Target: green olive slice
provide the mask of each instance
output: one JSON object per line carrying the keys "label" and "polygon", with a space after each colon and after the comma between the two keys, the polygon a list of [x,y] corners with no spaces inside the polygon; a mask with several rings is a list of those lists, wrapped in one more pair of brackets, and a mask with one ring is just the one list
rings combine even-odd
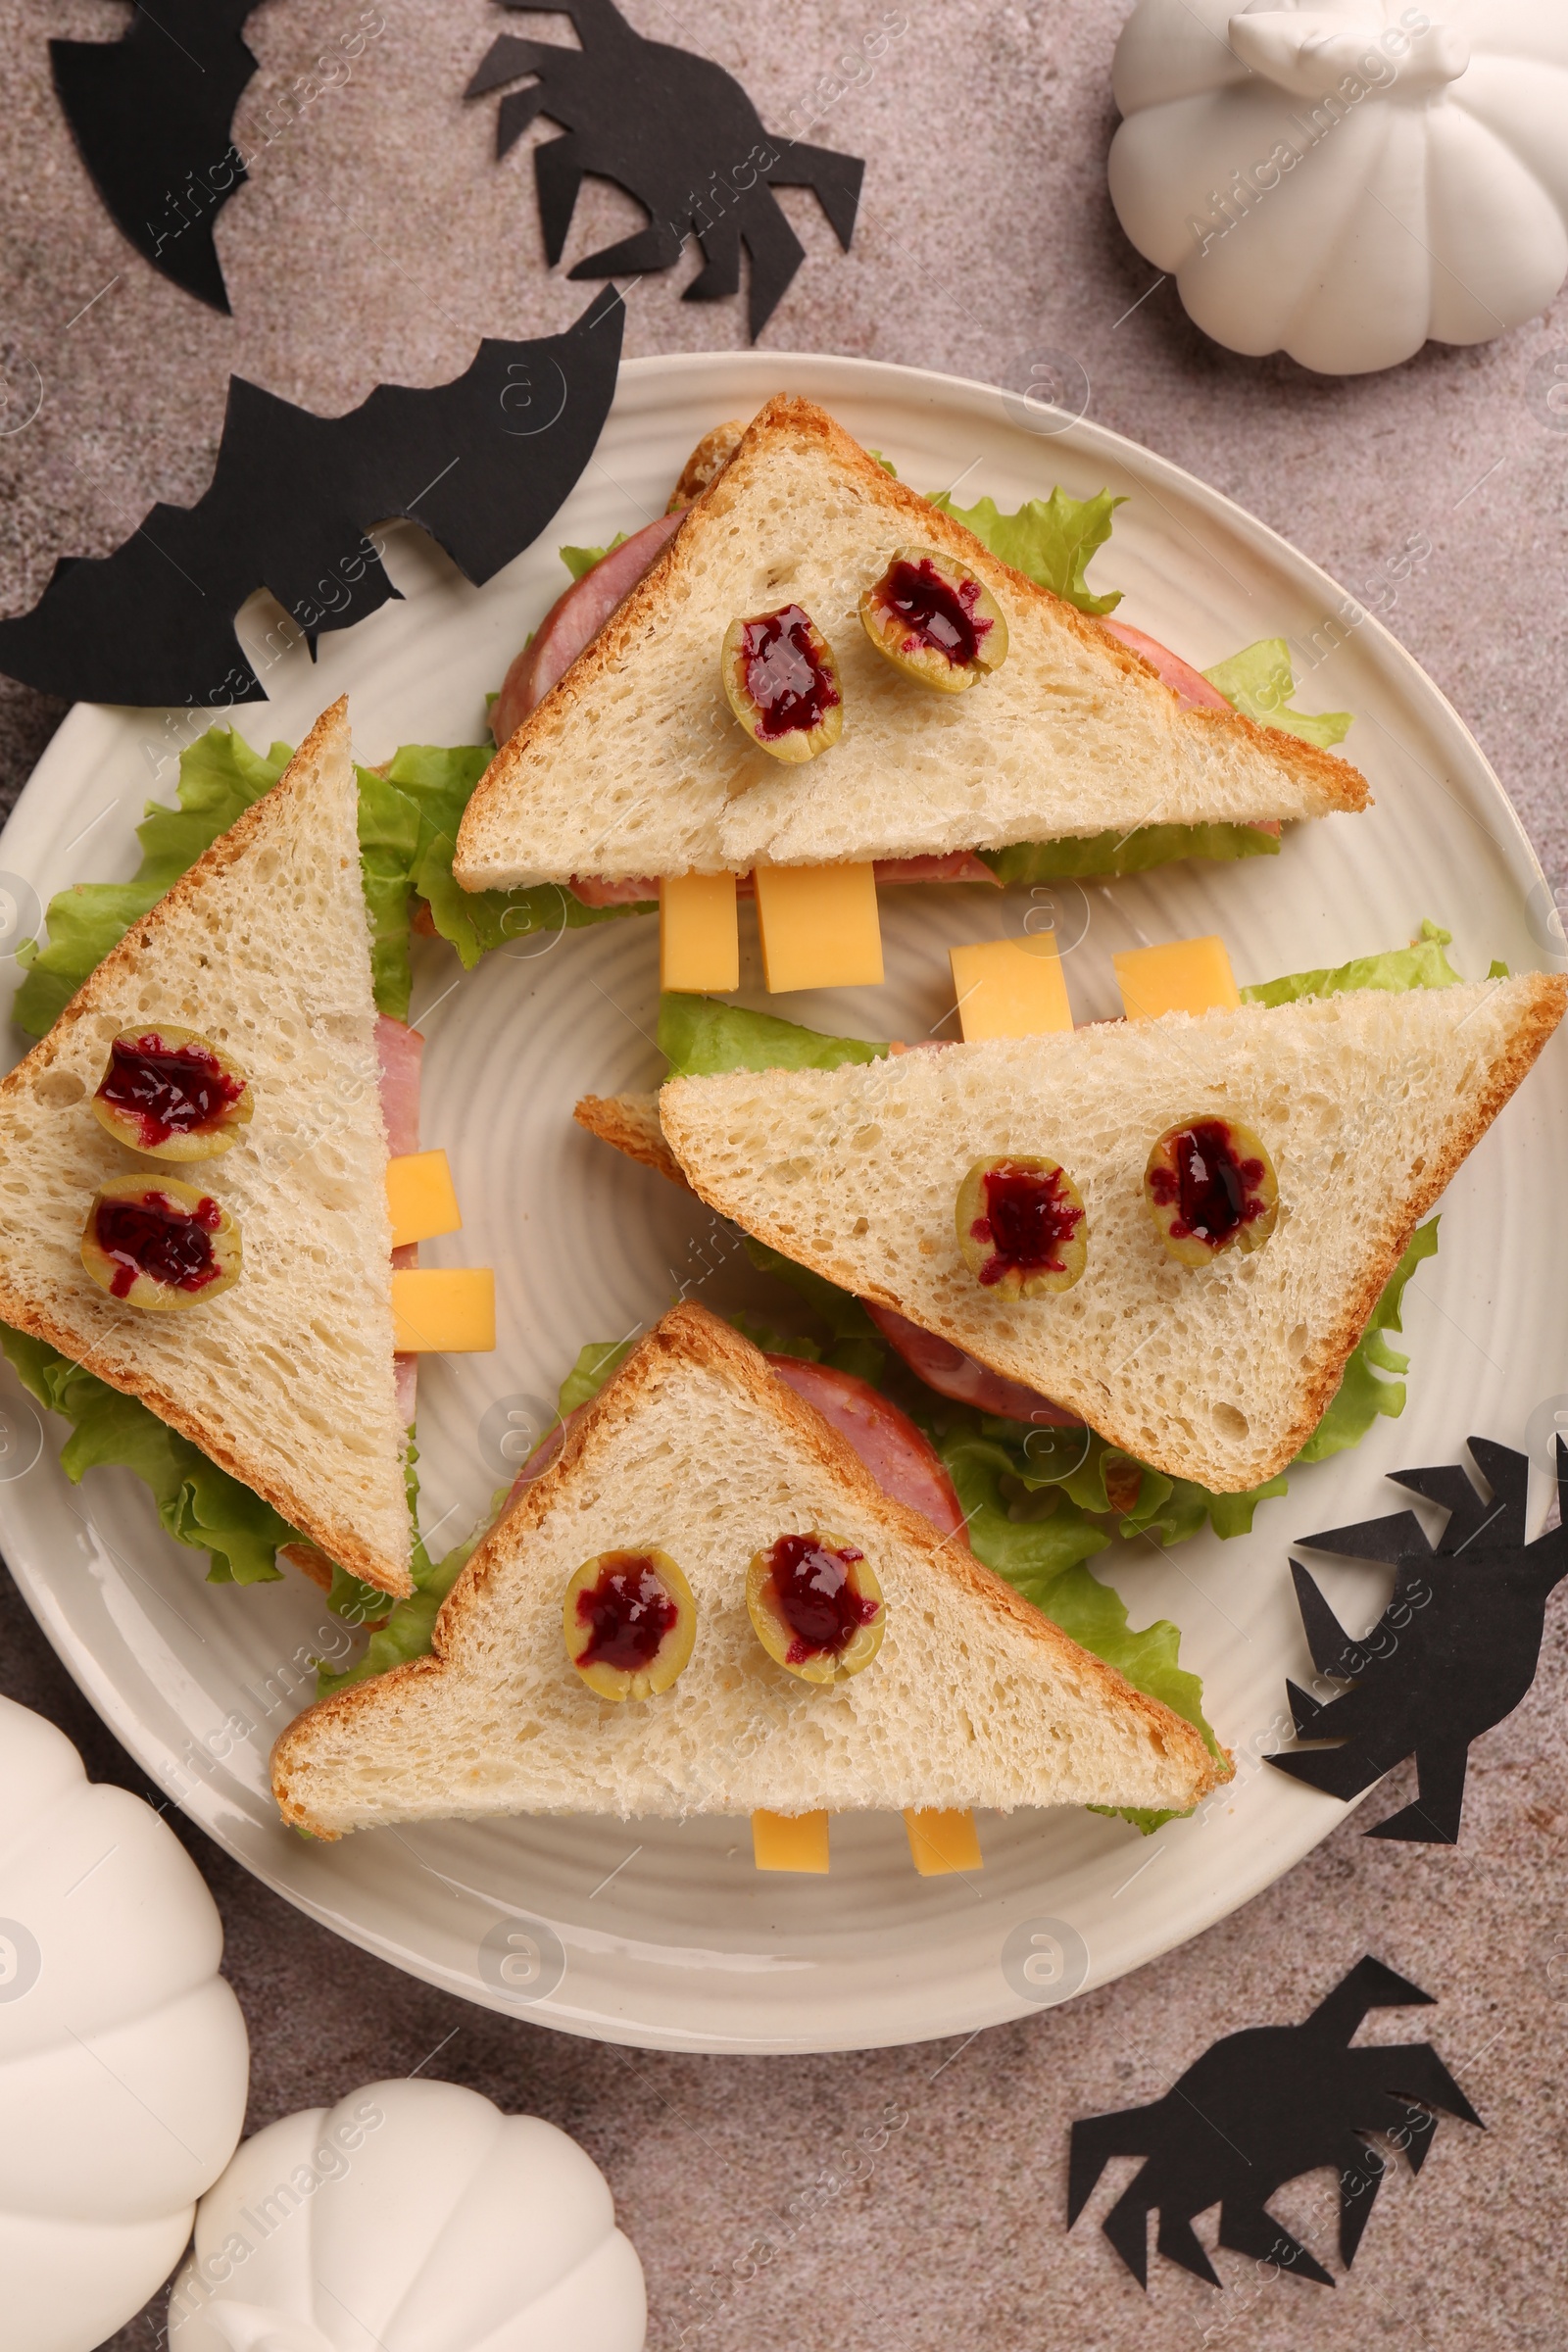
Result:
{"label": "green olive slice", "polygon": [[186,1163],[203,1160],[228,1151],[252,1116],[253,1101],[246,1077],[223,1052],[194,1030],[172,1024],[151,1022],[118,1032],[90,1108],[111,1137],[134,1151],[168,1162]]}
{"label": "green olive slice", "polygon": [[1005,1301],[1039,1298],[1070,1289],[1082,1277],[1087,1261],[1088,1222],[1081,1194],[1059,1164],[1051,1157],[1013,1154],[980,1160],[971,1165],[960,1186],[956,1206],[956,1239],[965,1261],[981,1285]]}
{"label": "green olive slice", "polygon": [[1143,1185],[1154,1225],[1169,1255],[1188,1266],[1205,1266],[1234,1246],[1248,1253],[1262,1247],[1274,1229],[1278,1212],[1278,1186],[1275,1168],[1265,1146],[1250,1126],[1213,1113],[1191,1118],[1165,1131],[1151,1150]]}
{"label": "green olive slice", "polygon": [[696,1628],[695,1600],[681,1568],[666,1552],[653,1548],[612,1550],[587,1559],[569,1578],[563,1597],[563,1631],[568,1658],[585,1684],[601,1697],[616,1701],[647,1698],[669,1690],[692,1656]]}
{"label": "green olive slice", "polygon": [[846,1680],[867,1667],[881,1647],[887,1612],[879,1582],[859,1547],[833,1535],[816,1530],[784,1535],[752,1558],[747,1575],[747,1606],[760,1641],[774,1661],[807,1682],[825,1686]]}
{"label": "green olive slice", "polygon": [[937,691],[957,694],[1000,667],[1008,651],[1008,631],[1002,610],[977,573],[955,557],[916,547],[900,547],[880,578],[861,594],[858,610],[864,631],[877,652],[907,676]]}
{"label": "green olive slice", "polygon": [[737,719],[760,748],[781,761],[798,764],[813,758],[839,740],[843,719],[842,690],[835,656],[815,623],[801,606],[792,604],[770,612],[731,621],[721,647],[721,675],[726,697]]}
{"label": "green olive slice", "polygon": [[242,1245],[239,1225],[218,1200],[196,1186],[177,1180],[136,1174],[109,1180],[94,1198],[85,1221],[80,1244],[82,1264],[93,1281],[114,1298],[134,1307],[161,1310],[187,1308],[213,1299],[238,1281],[242,1268]]}

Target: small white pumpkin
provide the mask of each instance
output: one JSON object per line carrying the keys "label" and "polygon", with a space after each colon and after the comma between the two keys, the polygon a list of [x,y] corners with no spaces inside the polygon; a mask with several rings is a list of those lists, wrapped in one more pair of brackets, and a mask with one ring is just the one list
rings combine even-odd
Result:
{"label": "small white pumpkin", "polygon": [[297,2112],[249,2138],[199,2209],[193,2254],[170,2297],[169,2352],[641,2352],[646,2333],[646,2299],[640,2259],[615,2223],[610,2186],[590,2158],[566,2134],[538,2118],[505,2115],[480,2094],[450,2083],[413,2080],[374,2082],[349,2094],[333,2108]]}
{"label": "small white pumpkin", "polygon": [[1141,252],[1175,278],[1187,312],[1218,343],[1254,356],[1282,348],[1313,370],[1353,374],[1406,360],[1430,337],[1458,346],[1484,341],[1538,315],[1568,275],[1568,0],[1328,0],[1328,5],[1271,5],[1264,0],[1140,0],[1117,42],[1113,88],[1123,119],[1108,156],[1109,192],[1124,229]]}
{"label": "small white pumpkin", "polygon": [[89,1785],[74,1746],[50,1723],[17,1703],[0,1698],[0,2339],[24,2352],[90,2352],[137,2311],[165,2280],[188,2240],[197,2199],[227,2164],[242,2129],[248,2078],[248,2038],[236,1998],[218,1972],[222,1940],[220,1917],[200,1875],[172,1832],[143,1801],[115,1787]]}

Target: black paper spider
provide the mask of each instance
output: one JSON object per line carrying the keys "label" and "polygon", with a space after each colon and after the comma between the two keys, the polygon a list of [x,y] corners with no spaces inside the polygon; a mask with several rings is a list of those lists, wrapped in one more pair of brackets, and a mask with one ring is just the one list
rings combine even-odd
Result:
{"label": "black paper spider", "polygon": [[1129,2270],[1147,2287],[1148,2214],[1158,2210],[1158,2252],[1218,2287],[1221,2282],[1192,2227],[1193,2217],[1220,2203],[1219,2244],[1330,2286],[1331,2276],[1267,2210],[1268,2200],[1286,2181],[1329,2165],[1340,2173],[1340,2256],[1350,2267],[1389,2165],[1363,2135],[1376,2132],[1405,2148],[1413,2172],[1420,2170],[1437,2129],[1437,2109],[1479,2126],[1480,2120],[1429,2042],[1351,2048],[1350,2039],[1371,2008],[1432,2004],[1432,1997],[1371,1957],[1362,1959],[1300,2025],[1245,2029],[1213,2044],[1156,2103],[1075,2123],[1070,2143],[1068,2227],[1077,2220],[1110,2158],[1137,2154],[1148,2159],[1103,2222],[1103,2230]]}
{"label": "black paper spider", "polygon": [[[1394,1481],[1451,1514],[1435,1551],[1413,1512],[1401,1512],[1301,1540],[1306,1547],[1396,1567],[1394,1594],[1378,1625],[1360,1642],[1347,1636],[1305,1567],[1291,1561],[1298,1598],[1313,1662],[1321,1674],[1355,1686],[1324,1702],[1287,1683],[1298,1738],[1342,1740],[1344,1745],[1267,1757],[1275,1768],[1328,1794],[1348,1801],[1412,1752],[1417,1762],[1419,1798],[1367,1833],[1374,1837],[1446,1843],[1457,1842],[1470,1742],[1510,1714],[1531,1688],[1537,1668],[1547,1598],[1568,1571],[1568,1531],[1560,1526],[1531,1544],[1524,1542],[1528,1457],[1476,1436],[1468,1446],[1493,1494],[1485,1500],[1462,1467],[1448,1465],[1395,1474]],[[1568,1450],[1556,1440],[1558,1498],[1568,1487]]]}
{"label": "black paper spider", "polygon": [[540,76],[534,86],[504,98],[498,118],[497,153],[503,157],[540,114],[561,124],[565,134],[535,149],[535,172],[545,245],[551,267],[560,261],[583,176],[610,177],[636,199],[649,215],[649,227],[577,263],[568,275],[580,279],[663,270],[677,261],[688,234],[696,231],[707,265],[685,291],[685,300],[717,300],[739,291],[741,246],[752,256],[748,326],[755,341],[806,256],[771,189],[779,184],[810,186],[846,252],[854,231],[864,165],[854,157],[769,136],[744,88],[712,61],[637,33],[610,0],[569,0],[553,12],[547,0],[504,0],[523,13],[569,15],[583,44],[580,50],[504,35],[495,41],[465,94],[472,100],[529,74]]}

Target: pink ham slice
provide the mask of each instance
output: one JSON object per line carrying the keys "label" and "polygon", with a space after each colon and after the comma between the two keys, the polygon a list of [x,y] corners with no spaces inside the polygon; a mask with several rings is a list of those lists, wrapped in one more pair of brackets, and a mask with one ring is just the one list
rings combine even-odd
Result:
{"label": "pink ham slice", "polygon": [[[961,1536],[966,1522],[951,1480],[934,1448],[910,1420],[866,1382],[834,1368],[786,1355],[770,1354],[765,1358],[776,1376],[809,1403],[845,1439],[885,1493],[920,1513],[944,1536]],[[550,1433],[520,1469],[507,1499],[507,1508],[553,1464],[584,1406],[577,1408]]]}
{"label": "pink ham slice", "polygon": [[613,549],[560,596],[529,643],[513,662],[491,712],[492,732],[498,747],[503,746],[545,698],[662,554],[680,526],[685,510],[660,517]]}
{"label": "pink ham slice", "polygon": [[[389,1156],[400,1156],[419,1151],[419,1092],[423,1036],[390,1015],[377,1017],[375,1038],[380,1077],[380,1100]],[[393,1355],[398,1405],[405,1426],[412,1426],[416,1416],[417,1356],[411,1353]],[[393,1250],[393,1267],[408,1267],[417,1263],[417,1245],[410,1245]]]}
{"label": "pink ham slice", "polygon": [[1104,618],[1101,625],[1129,650],[1140,656],[1154,668],[1164,684],[1176,693],[1185,706],[1227,710],[1233,709],[1226,699],[1199,670],[1145,632],[1127,623]]}
{"label": "pink ham slice", "polygon": [[986,1367],[952,1343],[928,1331],[890,1309],[864,1300],[866,1310],[885,1339],[926,1385],[940,1394],[986,1413],[1033,1424],[1065,1427],[1082,1427],[1079,1417],[1026,1387]]}

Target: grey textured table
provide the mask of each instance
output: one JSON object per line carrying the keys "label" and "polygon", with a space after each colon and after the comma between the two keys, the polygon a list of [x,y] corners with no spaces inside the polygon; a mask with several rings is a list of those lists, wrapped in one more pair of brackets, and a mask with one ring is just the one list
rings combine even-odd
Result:
{"label": "grey textured table", "polygon": [[[576,2042],[484,2013],[396,1975],[295,1915],[186,1828],[225,1918],[227,1962],[253,2034],[252,2128],[377,2075],[422,2068],[561,2123],[605,2166],[649,2274],[653,2345],[819,2352],[1237,2345],[1352,2347],[1382,2336],[1482,2349],[1560,2346],[1567,2328],[1559,2232],[1568,2187],[1565,2095],[1568,1611],[1558,1599],[1533,1696],[1476,1754],[1458,1852],[1364,1842],[1360,1830],[1412,1793],[1402,1772],[1281,1885],[1177,1954],[1069,2008],[973,2038],[864,2056],[758,2062],[641,2055]],[[1428,351],[1396,373],[1339,382],[1209,346],[1118,230],[1104,192],[1111,51],[1125,0],[1080,0],[1076,9],[912,0],[906,14],[787,0],[766,10],[630,1],[642,28],[718,56],[781,124],[869,34],[907,24],[810,133],[869,161],[859,231],[846,260],[808,193],[784,194],[809,257],[763,337],[788,387],[790,349],[862,354],[1022,385],[1042,345],[1077,357],[1092,382],[1092,416],[1174,459],[1265,517],[1380,612],[1453,699],[1504,778],[1555,884],[1568,866],[1562,773],[1566,433],[1553,427],[1543,371],[1568,345],[1568,305],[1490,348]],[[526,154],[493,163],[494,109],[458,96],[503,18],[478,1],[388,0],[348,86],[301,109],[282,94],[361,18],[351,0],[266,0],[248,27],[260,67],[236,124],[260,158],[218,228],[235,317],[224,321],[165,284],[118,238],[80,169],[50,91],[47,35],[112,36],[124,15],[94,0],[3,0],[8,103],[0,127],[6,364],[38,369],[43,404],[25,428],[0,435],[0,608],[18,611],[40,592],[57,552],[102,553],[159,497],[188,502],[208,478],[230,370],[326,412],[348,408],[380,379],[436,383],[465,367],[479,336],[556,329],[580,309],[584,290],[545,271]],[[1217,2033],[1303,2011],[1369,1947],[1442,1997],[1432,2029],[1491,2130],[1445,2125],[1420,2182],[1391,2180],[1349,2278],[1332,2295],[1224,2256],[1225,2297],[1159,2263],[1143,2297],[1093,2228],[1063,2232],[1065,2132],[1070,2118],[1155,2097]],[[94,1775],[141,1785],[5,1587],[0,1687],[56,1718],[83,1747]],[[683,268],[631,290],[629,353],[731,345],[744,334],[739,305],[682,306]],[[0,686],[0,772],[14,795],[60,716],[60,706]],[[636,224],[624,199],[590,185],[570,236],[568,261]],[[1333,2244],[1330,2176],[1288,2188],[1277,2210],[1321,2250]],[[114,2340],[125,2352],[159,2341],[158,2305]],[[1413,543],[1431,550],[1391,592],[1387,560]]]}

